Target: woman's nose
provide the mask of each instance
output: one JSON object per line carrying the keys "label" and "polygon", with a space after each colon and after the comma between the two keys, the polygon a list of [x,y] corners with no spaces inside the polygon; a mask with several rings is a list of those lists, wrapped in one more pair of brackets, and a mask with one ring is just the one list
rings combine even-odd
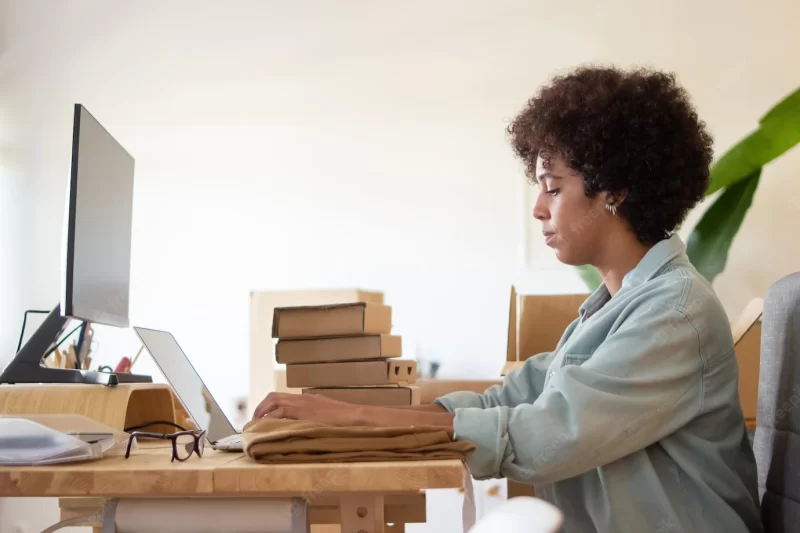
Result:
{"label": "woman's nose", "polygon": [[545,199],[543,198],[543,194],[540,193],[537,197],[533,210],[533,217],[538,220],[545,220],[549,218],[549,211],[545,204]]}

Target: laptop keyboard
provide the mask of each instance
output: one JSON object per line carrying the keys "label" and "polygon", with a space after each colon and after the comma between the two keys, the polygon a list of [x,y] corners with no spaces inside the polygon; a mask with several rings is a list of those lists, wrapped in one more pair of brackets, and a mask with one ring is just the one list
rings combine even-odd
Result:
{"label": "laptop keyboard", "polygon": [[241,434],[235,434],[221,439],[215,444],[229,445],[236,444],[241,444]]}

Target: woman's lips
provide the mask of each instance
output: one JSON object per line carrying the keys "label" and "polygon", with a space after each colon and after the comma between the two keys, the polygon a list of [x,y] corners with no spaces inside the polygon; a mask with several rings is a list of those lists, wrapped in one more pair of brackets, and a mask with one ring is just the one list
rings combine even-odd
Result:
{"label": "woman's lips", "polygon": [[545,230],[543,230],[542,233],[544,235],[546,244],[549,245],[555,237],[556,233],[551,231]]}

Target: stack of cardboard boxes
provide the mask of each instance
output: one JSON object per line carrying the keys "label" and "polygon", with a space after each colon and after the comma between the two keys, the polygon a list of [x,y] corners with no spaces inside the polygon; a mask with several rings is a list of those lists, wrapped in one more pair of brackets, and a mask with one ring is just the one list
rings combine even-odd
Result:
{"label": "stack of cardboard boxes", "polygon": [[303,394],[316,394],[351,403],[382,406],[418,405],[420,401],[419,389],[415,386],[417,370],[415,361],[399,359],[402,355],[401,337],[391,334],[392,323],[391,306],[365,302],[356,302],[336,305],[283,307],[274,309],[272,336],[278,340],[275,351],[277,363],[286,364],[286,385],[290,388],[302,388]]}

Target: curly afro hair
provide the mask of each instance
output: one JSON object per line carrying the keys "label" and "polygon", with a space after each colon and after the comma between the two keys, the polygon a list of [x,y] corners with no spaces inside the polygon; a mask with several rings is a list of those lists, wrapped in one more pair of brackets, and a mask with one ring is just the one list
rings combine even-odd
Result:
{"label": "curly afro hair", "polygon": [[618,209],[630,224],[640,243],[651,244],[667,237],[685,218],[689,210],[702,199],[709,183],[713,139],[698,116],[686,91],[676,83],[675,74],[643,69],[624,71],[618,68],[588,67],[579,68],[555,78],[538,92],[507,128],[514,151],[526,165],[526,176],[535,181],[536,158],[541,151],[560,154],[569,168],[583,174],[585,194],[594,198],[599,191],[627,194]]}

